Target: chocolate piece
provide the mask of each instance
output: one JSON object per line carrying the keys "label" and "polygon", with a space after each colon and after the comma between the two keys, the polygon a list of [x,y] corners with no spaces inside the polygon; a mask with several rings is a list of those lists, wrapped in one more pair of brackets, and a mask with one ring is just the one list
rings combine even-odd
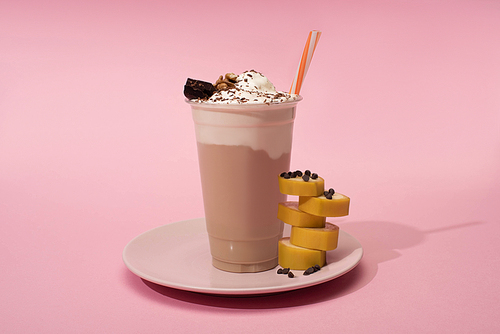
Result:
{"label": "chocolate piece", "polygon": [[280,267],[277,271],[277,274],[282,274],[283,273],[283,269],[281,268]]}
{"label": "chocolate piece", "polygon": [[312,267],[308,268],[306,271],[304,271],[303,275],[309,275],[315,272],[314,267]]}
{"label": "chocolate piece", "polygon": [[295,174],[300,177],[304,174],[299,170],[296,170],[295,173]]}
{"label": "chocolate piece", "polygon": [[184,87],[184,96],[189,99],[205,99],[211,97],[215,93],[216,89],[211,83],[198,80],[193,80],[195,79],[188,78]]}
{"label": "chocolate piece", "polygon": [[321,270],[321,268],[317,263],[314,267],[314,270],[317,271]]}
{"label": "chocolate piece", "polygon": [[317,173],[313,173],[311,176],[312,179],[317,179],[318,178],[318,174]]}
{"label": "chocolate piece", "polygon": [[302,177],[303,181],[308,182],[310,177],[306,174],[305,173]]}
{"label": "chocolate piece", "polygon": [[289,271],[291,272],[288,272],[288,276],[289,278],[293,278],[294,276],[293,272]]}
{"label": "chocolate piece", "polygon": [[285,268],[282,270],[282,274],[288,274],[290,270],[290,268]]}
{"label": "chocolate piece", "polygon": [[306,175],[311,176],[311,174],[310,170],[307,170],[303,173]]}

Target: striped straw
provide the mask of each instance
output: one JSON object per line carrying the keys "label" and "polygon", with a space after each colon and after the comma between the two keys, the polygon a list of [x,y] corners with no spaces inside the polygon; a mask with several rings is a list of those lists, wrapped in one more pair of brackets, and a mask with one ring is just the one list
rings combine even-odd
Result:
{"label": "striped straw", "polygon": [[290,89],[290,94],[299,94],[304,79],[307,72],[317,44],[321,35],[321,31],[313,30],[309,34],[297,71],[295,78]]}

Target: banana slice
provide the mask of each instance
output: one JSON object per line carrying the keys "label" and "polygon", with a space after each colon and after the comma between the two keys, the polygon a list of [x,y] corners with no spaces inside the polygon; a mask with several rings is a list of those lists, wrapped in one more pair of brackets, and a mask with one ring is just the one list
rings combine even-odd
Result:
{"label": "banana slice", "polygon": [[282,194],[300,196],[318,196],[322,194],[324,190],[324,179],[316,175],[314,178],[308,175],[304,174],[295,175],[293,173],[291,177],[283,176],[286,173],[282,173],[279,177],[279,189]]}
{"label": "banana slice", "polygon": [[290,243],[293,245],[306,248],[327,251],[336,249],[338,244],[339,227],[335,225],[330,223],[326,223],[324,228],[312,228],[292,227],[291,232],[290,239]]}
{"label": "banana slice", "polygon": [[321,228],[325,226],[326,217],[316,216],[303,212],[298,209],[298,202],[289,201],[280,203],[279,202],[278,209],[278,219],[285,223],[293,226],[302,227]]}
{"label": "banana slice", "polygon": [[326,252],[324,251],[309,249],[295,246],[290,243],[290,238],[283,238],[279,240],[278,249],[278,262],[281,267],[285,268],[289,268],[293,270],[305,270],[310,267],[317,265],[323,267],[326,263]]}
{"label": "banana slice", "polygon": [[307,213],[318,216],[327,217],[337,217],[344,216],[348,215],[349,211],[350,198],[342,194],[338,193],[334,193],[331,197],[331,199],[326,198],[325,195],[318,196],[314,197],[308,196],[299,196],[299,202],[298,209]]}

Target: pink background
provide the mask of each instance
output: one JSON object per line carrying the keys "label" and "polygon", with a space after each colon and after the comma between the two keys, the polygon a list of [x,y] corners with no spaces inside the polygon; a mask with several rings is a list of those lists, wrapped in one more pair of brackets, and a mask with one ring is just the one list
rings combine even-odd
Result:
{"label": "pink background", "polygon": [[[490,333],[499,332],[500,214],[500,1],[308,1],[252,1],[55,1],[0,1],[0,307],[2,332],[19,333],[136,333],[140,332],[233,333],[283,332],[322,333]],[[189,107],[183,102],[182,87],[188,76],[213,82],[220,74],[255,69],[267,75],[280,90],[289,90],[308,32],[313,28],[323,32],[304,85],[295,128],[292,168],[312,169],[324,176],[330,186],[351,197],[351,215],[336,222],[361,242],[366,253],[357,269],[333,281],[310,288],[265,297],[227,298],[179,291],[144,282],[127,269],[121,259],[124,246],[138,234],[164,224],[203,216],[194,132]]]}

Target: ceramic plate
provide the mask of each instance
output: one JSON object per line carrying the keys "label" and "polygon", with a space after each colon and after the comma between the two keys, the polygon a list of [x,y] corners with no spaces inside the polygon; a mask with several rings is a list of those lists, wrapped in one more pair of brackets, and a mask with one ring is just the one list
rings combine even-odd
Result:
{"label": "ceramic plate", "polygon": [[303,271],[294,271],[295,277],[291,278],[276,273],[278,266],[273,270],[257,273],[232,273],[219,270],[212,266],[207,235],[204,218],[188,220],[172,223],[155,228],[136,237],[127,244],[123,252],[123,260],[126,266],[136,275],[150,282],[169,287],[188,291],[213,294],[232,295],[244,295],[274,293],[308,287],[325,282],[340,276],[350,271],[358,264],[362,257],[363,251],[361,244],[352,236],[340,229],[338,248],[327,252],[327,265],[320,270],[308,276],[302,275]]}

